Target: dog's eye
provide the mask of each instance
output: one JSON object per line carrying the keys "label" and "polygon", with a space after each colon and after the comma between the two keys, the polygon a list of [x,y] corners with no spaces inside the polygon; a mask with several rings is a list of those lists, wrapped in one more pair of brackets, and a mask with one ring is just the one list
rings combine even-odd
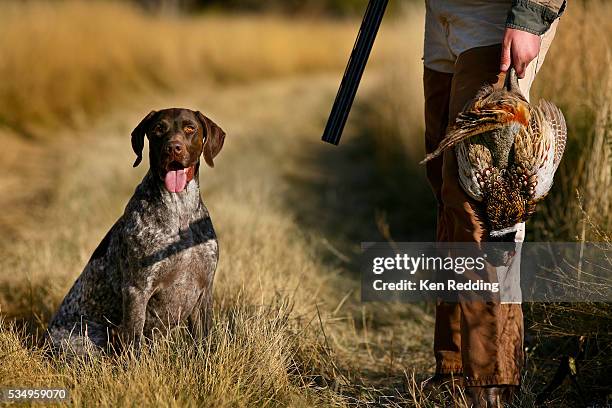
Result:
{"label": "dog's eye", "polygon": [[184,132],[189,135],[194,134],[196,130],[194,126],[189,125],[184,127]]}
{"label": "dog's eye", "polygon": [[162,134],[165,130],[165,125],[161,123],[159,123],[153,128],[153,132],[156,134]]}

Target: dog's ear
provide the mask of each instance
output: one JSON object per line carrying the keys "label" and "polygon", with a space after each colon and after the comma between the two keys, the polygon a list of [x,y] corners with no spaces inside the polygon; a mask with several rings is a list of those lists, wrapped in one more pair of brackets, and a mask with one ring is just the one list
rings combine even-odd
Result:
{"label": "dog's ear", "polygon": [[131,133],[131,142],[133,150],[137,157],[132,167],[137,167],[142,160],[142,151],[144,147],[144,139],[148,124],[150,119],[155,115],[156,111],[152,111],[147,115],[146,115]]}
{"label": "dog's ear", "polygon": [[213,160],[221,150],[223,146],[226,133],[216,124],[210,119],[202,114],[201,112],[197,111],[196,114],[202,125],[205,132],[204,137],[203,151],[202,153],[206,162],[210,167],[214,167],[214,163]]}

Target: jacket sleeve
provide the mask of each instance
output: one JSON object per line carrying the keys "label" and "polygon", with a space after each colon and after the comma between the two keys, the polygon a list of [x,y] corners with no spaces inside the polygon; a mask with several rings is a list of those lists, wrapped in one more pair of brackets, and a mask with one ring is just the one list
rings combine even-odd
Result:
{"label": "jacket sleeve", "polygon": [[563,12],[566,6],[566,0],[512,0],[512,6],[507,16],[506,27],[517,29],[539,35],[543,34],[548,30],[550,26]]}

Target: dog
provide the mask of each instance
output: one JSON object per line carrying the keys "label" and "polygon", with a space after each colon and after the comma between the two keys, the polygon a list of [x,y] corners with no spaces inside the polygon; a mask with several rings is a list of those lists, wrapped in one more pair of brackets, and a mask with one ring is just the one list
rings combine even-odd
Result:
{"label": "dog", "polygon": [[148,113],[131,133],[131,145],[137,157],[133,166],[137,167],[142,160],[145,136],[148,140],[150,168],[128,203],[123,214],[104,237],[50,322],[47,336],[54,351],[78,354],[97,353],[103,350],[118,349],[129,345],[139,349],[143,337],[150,338],[156,330],[164,331],[185,323],[197,338],[204,338],[211,322],[213,282],[219,254],[217,240],[209,214],[201,199],[199,187],[199,168],[201,155],[211,168],[224,143],[225,132],[211,120],[200,112],[187,109],[172,108]]}

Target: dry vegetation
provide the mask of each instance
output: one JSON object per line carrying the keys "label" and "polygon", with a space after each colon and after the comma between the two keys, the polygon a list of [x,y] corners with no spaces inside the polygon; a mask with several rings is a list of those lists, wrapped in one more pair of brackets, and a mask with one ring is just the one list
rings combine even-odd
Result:
{"label": "dry vegetation", "polygon": [[[383,383],[388,370],[401,385],[405,360],[413,360],[427,373],[429,335],[410,312],[399,330],[407,341],[394,343],[411,354],[386,350],[387,335],[372,339],[361,328],[377,319],[390,327],[393,318],[378,319],[358,304],[358,284],[344,258],[335,257],[322,229],[309,229],[296,209],[302,206],[316,216],[319,195],[309,191],[320,175],[319,163],[303,151],[322,147],[312,138],[320,129],[357,28],[356,21],[341,23],[221,16],[163,21],[117,4],[61,3],[53,5],[28,3],[6,10],[2,31],[30,33],[19,20],[32,22],[31,38],[20,40],[21,48],[3,42],[3,54],[12,54],[14,66],[2,65],[3,74],[17,79],[3,84],[2,113],[10,128],[1,130],[8,147],[3,153],[3,169],[20,168],[6,176],[0,186],[1,226],[7,232],[0,241],[0,385],[67,386],[76,405],[114,406],[132,403],[154,406],[212,405],[217,406],[328,406],[375,398],[381,391],[362,385],[373,374]],[[210,114],[230,135],[214,171],[203,171],[203,191],[221,241],[221,262],[215,285],[216,319],[208,343],[196,346],[179,327],[170,337],[158,340],[136,361],[128,355],[69,365],[64,361],[47,359],[38,344],[46,323],[106,230],[119,215],[143,172],[130,169],[132,156],[127,136],[140,117],[151,108],[172,105],[194,106]],[[290,74],[310,75],[293,80],[250,82]],[[222,29],[226,43],[204,42],[200,38],[216,38]],[[189,42],[198,52],[186,55],[180,41]],[[312,76],[312,72],[332,69],[335,75]],[[47,64],[29,64],[29,52]],[[200,34],[186,37],[189,27]],[[196,58],[185,65],[179,58]],[[34,133],[34,142],[21,137]],[[43,136],[52,128],[53,138]]]}
{"label": "dry vegetation", "polygon": [[[315,392],[314,379],[333,368],[327,361],[316,312],[317,301],[324,307],[326,316],[337,304],[323,305],[327,301],[337,302],[328,289],[337,279],[315,256],[315,248],[276,199],[288,188],[281,172],[273,166],[292,146],[285,144],[270,152],[265,142],[270,126],[282,130],[285,115],[300,106],[310,113],[318,106],[321,96],[308,91],[309,82],[298,87],[285,85],[277,89],[266,84],[233,92],[226,89],[213,104],[206,101],[208,95],[195,92],[182,102],[214,112],[214,117],[228,132],[228,142],[213,171],[203,170],[203,194],[212,214],[221,242],[221,263],[215,285],[216,311],[215,325],[208,344],[197,347],[182,333],[160,341],[137,362],[126,355],[123,359],[103,359],[81,365],[71,365],[43,358],[41,350],[35,347],[24,348],[29,342],[24,334],[18,334],[9,328],[13,321],[31,334],[42,328],[107,229],[118,215],[142,174],[130,168],[129,127],[138,121],[138,116],[122,117],[118,123],[101,125],[70,137],[84,137],[86,142],[74,150],[60,174],[55,175],[55,190],[43,216],[18,229],[19,241],[2,240],[0,300],[4,321],[0,334],[0,383],[6,385],[63,384],[71,389],[73,401],[78,404],[116,406],[134,400],[146,405],[184,406],[189,405],[241,406],[276,405],[310,406],[318,401],[334,402],[337,398],[328,392]],[[296,125],[283,129],[300,137],[309,136]],[[234,104],[238,100],[249,106],[248,111]],[[294,99],[295,94],[304,95],[312,101]],[[159,98],[155,103],[170,103],[172,99]],[[244,150],[252,153],[246,162],[242,157]],[[251,124],[257,121],[261,126],[254,130]],[[141,109],[146,110],[148,102],[142,102]]]}
{"label": "dry vegetation", "polygon": [[98,2],[9,2],[0,3],[0,77],[5,78],[0,84],[0,122],[21,132],[41,134],[52,125],[77,124],[116,105],[117,101],[149,88],[181,88],[185,81],[197,79],[204,84],[221,81],[243,81],[283,75],[341,68],[354,37],[355,27],[352,21],[341,22],[301,19],[288,20],[277,17],[203,16],[167,18],[149,15],[125,2],[104,3]]}
{"label": "dry vegetation", "polygon": [[[354,406],[369,403],[392,406],[434,406],[417,384],[433,371],[431,309],[423,305],[361,305],[356,262],[360,240],[387,239],[428,241],[433,238],[434,203],[417,161],[422,157],[421,8],[408,9],[403,20],[384,25],[374,62],[385,61],[385,69],[369,69],[366,83],[341,149],[332,149],[317,142],[340,76],[312,73],[343,68],[358,23],[217,16],[165,19],[146,15],[121,3],[0,3],[0,75],[14,80],[0,82],[0,119],[10,130],[0,130],[10,149],[0,152],[2,170],[13,169],[0,181],[0,227],[7,231],[0,239],[0,385],[69,387],[75,405],[212,406]],[[105,232],[119,215],[145,169],[133,170],[128,138],[131,127],[151,108],[170,105],[194,106],[208,113],[229,132],[227,142],[214,170],[202,170],[203,198],[209,207],[221,242],[221,260],[215,285],[215,318],[212,332],[206,344],[195,344],[181,328],[149,345],[138,361],[130,356],[100,358],[76,364],[46,358],[38,344],[40,332]],[[534,92],[557,102],[566,113],[572,140],[553,192],[531,230],[533,239],[576,240],[606,240],[611,229],[610,142],[612,86],[609,37],[601,32],[612,15],[610,4],[591,2],[588,8],[576,3],[564,19]],[[562,353],[569,353],[571,340],[586,334],[588,365],[579,379],[594,398],[611,391],[605,375],[610,359],[609,307],[590,304],[579,310],[571,306],[533,311],[531,325],[537,341],[522,406],[530,406]],[[578,397],[566,386],[554,396],[560,406]],[[14,134],[37,136],[35,144]],[[604,329],[593,330],[592,315]],[[52,127],[54,138],[39,137]],[[402,51],[389,58],[389,49]],[[222,31],[224,42],[214,41]],[[308,76],[272,79],[296,74]]]}

